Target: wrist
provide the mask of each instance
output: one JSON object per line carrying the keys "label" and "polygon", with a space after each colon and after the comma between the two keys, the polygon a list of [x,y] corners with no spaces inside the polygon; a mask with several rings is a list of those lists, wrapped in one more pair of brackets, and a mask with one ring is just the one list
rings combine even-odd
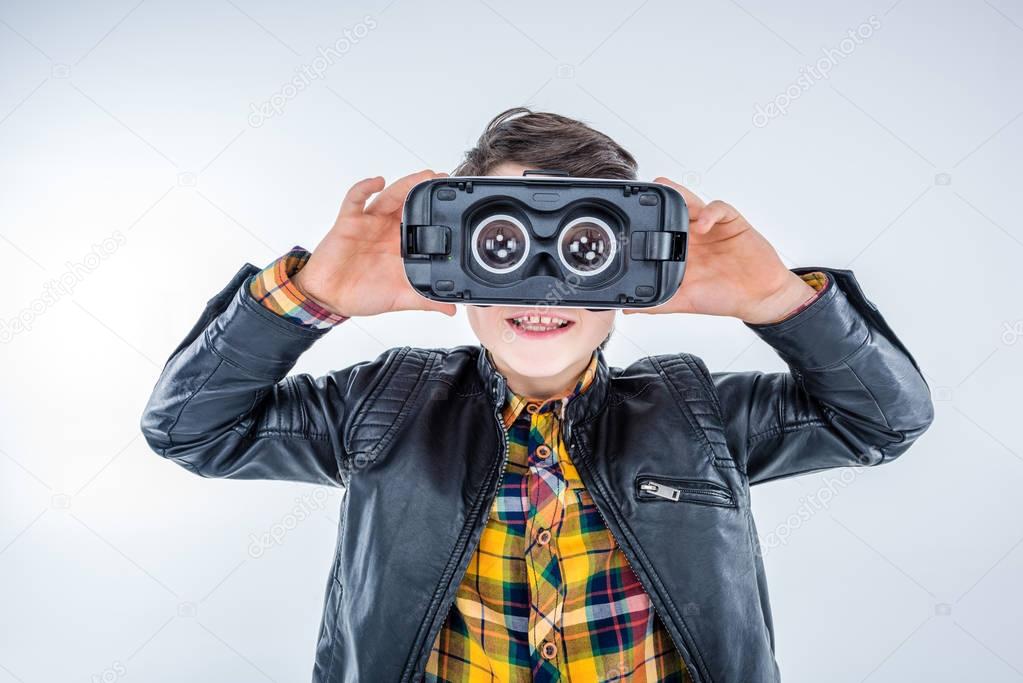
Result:
{"label": "wrist", "polygon": [[316,306],[333,315],[345,317],[349,317],[324,300],[316,291],[316,287],[310,285],[307,271],[303,268],[295,273],[290,279],[291,283],[297,291],[299,295],[309,302]]}
{"label": "wrist", "polygon": [[254,299],[265,308],[297,325],[318,329],[328,329],[344,321],[347,317],[322,304],[296,285],[296,279],[303,270],[310,257],[310,253],[297,246],[255,275],[250,284],[250,291]]}
{"label": "wrist", "polygon": [[788,270],[790,277],[786,278],[784,283],[762,299],[749,311],[739,316],[744,322],[750,324],[771,324],[785,319],[793,312],[799,309],[808,301],[816,297],[819,291],[809,284],[802,278]]}

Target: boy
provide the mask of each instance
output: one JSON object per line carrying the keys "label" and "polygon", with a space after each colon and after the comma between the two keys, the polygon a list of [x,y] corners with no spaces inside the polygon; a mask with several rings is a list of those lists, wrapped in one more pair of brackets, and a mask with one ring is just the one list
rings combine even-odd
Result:
{"label": "boy", "polygon": [[[933,420],[931,395],[915,361],[865,296],[850,271],[821,268],[786,269],[768,242],[727,203],[705,203],[678,184],[691,210],[687,275],[674,298],[647,313],[697,313],[738,317],[788,363],[789,373],[709,372],[700,359],[684,353],[647,357],[623,369],[606,366],[603,351],[617,313],[558,307],[466,306],[478,344],[445,349],[399,348],[317,379],[287,374],[303,351],[347,318],[415,308],[454,315],[455,307],[418,296],[405,279],[398,239],[403,200],[413,184],[442,175],[424,170],[385,187],[382,177],[363,179],[347,193],[335,225],[311,255],[298,248],[261,271],[247,264],[215,299],[166,365],[143,416],[142,429],[155,452],[202,476],[332,483],[346,489],[314,668],[315,681],[673,681],[753,683],[779,681],[769,603],[749,498],[749,485],[831,467],[885,464],[903,453]],[[455,175],[521,175],[525,169],[559,169],[578,177],[636,179],[634,157],[606,136],[571,118],[516,108],[495,117]]]}

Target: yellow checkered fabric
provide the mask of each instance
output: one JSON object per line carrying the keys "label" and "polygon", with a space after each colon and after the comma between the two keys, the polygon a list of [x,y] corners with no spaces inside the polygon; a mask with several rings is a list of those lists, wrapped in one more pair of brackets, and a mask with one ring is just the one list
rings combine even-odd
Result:
{"label": "yellow checkered fabric", "polygon": [[562,411],[569,400],[589,387],[597,371],[596,351],[570,393],[558,398],[535,401],[508,391],[503,417],[509,438],[508,464],[487,524],[428,661],[426,681],[451,683],[541,681],[632,681],[636,683],[687,682],[684,663],[578,475],[560,434]]}

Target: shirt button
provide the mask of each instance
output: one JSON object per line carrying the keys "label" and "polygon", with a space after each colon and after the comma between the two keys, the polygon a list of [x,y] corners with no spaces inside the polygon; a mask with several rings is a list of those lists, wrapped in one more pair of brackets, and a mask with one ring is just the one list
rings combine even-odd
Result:
{"label": "shirt button", "polygon": [[544,641],[541,647],[541,654],[545,659],[550,660],[555,658],[558,652],[558,649],[556,644],[550,641]]}
{"label": "shirt button", "polygon": [[541,406],[535,402],[531,402],[526,404],[526,411],[530,414],[536,414]]}
{"label": "shirt button", "polygon": [[546,444],[540,444],[536,449],[536,454],[539,458],[544,459],[550,456],[553,450]]}
{"label": "shirt button", "polygon": [[541,545],[546,546],[550,542],[551,538],[551,533],[549,529],[543,529],[537,536],[537,542]]}

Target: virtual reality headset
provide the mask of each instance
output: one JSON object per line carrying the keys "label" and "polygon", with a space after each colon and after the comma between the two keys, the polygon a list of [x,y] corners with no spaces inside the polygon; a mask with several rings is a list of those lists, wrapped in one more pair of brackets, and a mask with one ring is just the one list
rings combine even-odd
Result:
{"label": "virtual reality headset", "polygon": [[415,186],[405,200],[401,230],[401,252],[408,281],[424,296],[434,301],[480,305],[546,305],[600,309],[652,307],[667,300],[676,292],[684,276],[688,228],[688,209],[680,192],[658,183],[550,176],[557,171],[527,171],[523,177],[452,177],[429,180]]}

